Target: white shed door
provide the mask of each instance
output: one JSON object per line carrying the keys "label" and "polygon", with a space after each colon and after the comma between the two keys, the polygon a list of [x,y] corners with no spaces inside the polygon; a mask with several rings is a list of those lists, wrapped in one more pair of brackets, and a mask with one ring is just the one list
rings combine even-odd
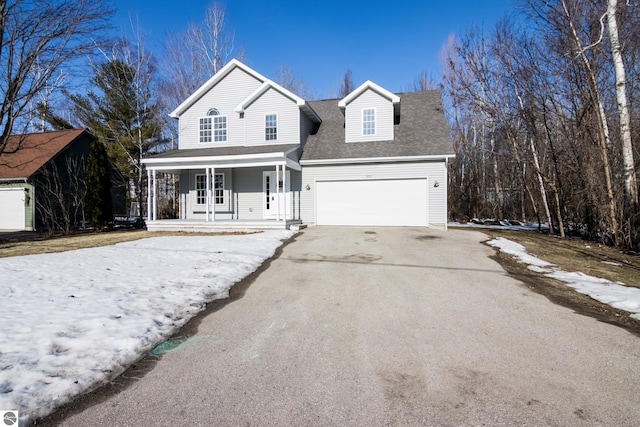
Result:
{"label": "white shed door", "polygon": [[427,226],[428,222],[427,190],[427,178],[420,179],[367,180],[351,181],[324,181],[316,183],[316,224],[321,225],[385,226]]}
{"label": "white shed door", "polygon": [[23,188],[0,189],[0,229],[13,230],[25,230],[25,196]]}

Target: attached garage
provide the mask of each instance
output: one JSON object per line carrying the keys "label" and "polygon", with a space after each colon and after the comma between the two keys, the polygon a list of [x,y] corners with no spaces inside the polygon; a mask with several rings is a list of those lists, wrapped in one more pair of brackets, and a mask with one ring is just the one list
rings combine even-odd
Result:
{"label": "attached garage", "polygon": [[381,226],[427,226],[429,222],[428,213],[428,178],[416,178],[414,179],[388,179],[321,181],[316,181],[316,225]]}
{"label": "attached garage", "polygon": [[5,230],[25,230],[25,194],[24,189],[20,187],[21,188],[0,188],[0,229]]}

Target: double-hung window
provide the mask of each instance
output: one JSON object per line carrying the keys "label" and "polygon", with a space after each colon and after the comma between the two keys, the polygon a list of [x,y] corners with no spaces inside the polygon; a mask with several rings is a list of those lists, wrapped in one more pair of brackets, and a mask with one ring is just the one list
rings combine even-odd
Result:
{"label": "double-hung window", "polygon": [[[213,193],[214,203],[217,205],[221,205],[225,203],[224,190],[224,174],[220,173],[221,174],[215,173],[213,181]],[[205,206],[207,198],[207,189],[206,174],[198,174],[196,177],[196,204]]]}
{"label": "double-hung window", "polygon": [[375,108],[366,108],[362,110],[362,135],[375,135],[376,133],[375,112]]}
{"label": "double-hung window", "polygon": [[214,202],[219,205],[224,203],[224,174],[215,174],[214,179]]}
{"label": "double-hung window", "polygon": [[202,174],[200,175],[196,175],[196,204],[201,205],[206,205],[207,194],[206,175]]}
{"label": "double-hung window", "polygon": [[265,140],[269,141],[273,140],[277,140],[277,114],[266,114],[265,117]]}
{"label": "double-hung window", "polygon": [[227,116],[221,115],[217,109],[213,108],[208,111],[207,116],[199,119],[199,139],[200,143],[221,142],[227,142]]}

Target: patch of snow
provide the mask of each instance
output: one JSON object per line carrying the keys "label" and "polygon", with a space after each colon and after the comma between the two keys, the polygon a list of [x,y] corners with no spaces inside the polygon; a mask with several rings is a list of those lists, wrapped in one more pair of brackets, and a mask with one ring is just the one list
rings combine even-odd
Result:
{"label": "patch of snow", "polygon": [[553,264],[538,258],[527,253],[525,247],[517,243],[507,239],[499,237],[489,242],[490,245],[497,247],[503,252],[510,254],[517,258],[519,262],[539,267],[543,267],[552,266]]}
{"label": "patch of snow", "polygon": [[255,270],[281,246],[282,240],[293,236],[292,231],[268,231],[246,235],[157,237],[109,246],[49,254],[0,258],[0,293],[3,297],[3,308],[0,313],[0,410],[20,410],[20,425],[46,415],[73,398],[111,380],[155,346],[169,337],[213,300],[227,297],[231,286]]}
{"label": "patch of snow", "polygon": [[615,266],[621,266],[621,264],[619,263],[608,261],[601,261],[601,263]]}
{"label": "patch of snow", "polygon": [[[474,219],[466,223],[462,223],[455,221],[448,222],[447,226],[454,228],[467,228],[490,229],[509,230],[524,231],[522,230],[531,231],[538,231],[538,224],[525,224],[520,222],[503,220],[502,221],[488,220],[478,220]],[[542,224],[542,230],[548,230],[549,228],[547,224]]]}
{"label": "patch of snow", "polygon": [[499,248],[503,252],[513,255],[520,263],[528,264],[529,269],[543,274],[548,277],[562,281],[579,292],[608,305],[631,313],[632,318],[640,320],[640,288],[626,286],[623,282],[614,282],[585,274],[581,272],[566,272],[541,259],[529,255],[523,246],[504,238],[498,238],[488,242],[489,245]]}

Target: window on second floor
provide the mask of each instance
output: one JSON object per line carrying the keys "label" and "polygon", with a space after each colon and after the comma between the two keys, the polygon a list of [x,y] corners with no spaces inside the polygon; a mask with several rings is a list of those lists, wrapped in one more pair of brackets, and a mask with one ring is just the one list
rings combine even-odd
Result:
{"label": "window on second floor", "polygon": [[227,142],[227,116],[220,115],[219,111],[213,107],[208,112],[206,117],[199,118],[199,140],[201,143],[220,142]]}
{"label": "window on second floor", "polygon": [[269,141],[272,140],[277,140],[277,114],[266,114],[265,117],[265,140]]}
{"label": "window on second floor", "polygon": [[375,109],[374,108],[366,108],[362,110],[362,135],[376,135]]}

